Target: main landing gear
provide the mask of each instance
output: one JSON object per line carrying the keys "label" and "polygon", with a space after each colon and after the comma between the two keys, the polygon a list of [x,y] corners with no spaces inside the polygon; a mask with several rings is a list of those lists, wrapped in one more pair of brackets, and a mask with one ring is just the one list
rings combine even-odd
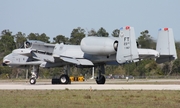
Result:
{"label": "main landing gear", "polygon": [[105,84],[106,79],[105,79],[104,75],[101,74],[105,74],[105,70],[104,65],[100,65],[98,68],[98,72],[99,70],[98,75],[96,78],[96,83],[99,84]]}
{"label": "main landing gear", "polygon": [[[64,67],[65,73],[59,76],[61,77],[57,78],[53,78],[52,80],[52,84],[71,84],[71,81],[68,75],[70,71],[70,66],[68,65]],[[105,74],[105,70],[104,65],[99,65],[98,68],[98,76],[96,78],[96,83],[99,84],[105,84],[106,79],[104,75],[101,74]],[[39,70],[39,66],[34,65],[32,68],[31,75],[30,81],[29,79],[30,84],[35,84],[36,82],[37,77],[38,79]]]}
{"label": "main landing gear", "polygon": [[70,66],[68,65],[64,67],[65,73],[59,76],[61,77],[57,78],[53,78],[52,80],[52,84],[71,84],[71,81],[68,75],[70,71]]}
{"label": "main landing gear", "polygon": [[[52,80],[52,84],[71,84],[71,81],[68,75],[69,71],[70,73],[70,68],[68,64],[67,67],[66,65],[64,71],[65,69],[65,73],[63,74],[58,78],[53,78]],[[105,84],[106,79],[104,75],[101,74],[105,74],[105,70],[104,65],[99,65],[98,68],[98,75],[95,80],[96,80],[96,83],[99,84]]]}
{"label": "main landing gear", "polygon": [[31,76],[30,81],[29,79],[30,84],[35,84],[36,82],[37,77],[38,79],[39,70],[39,66],[35,66],[35,64],[32,68],[31,72]]}
{"label": "main landing gear", "polygon": [[71,84],[71,81],[68,75],[67,74],[63,74],[61,75],[59,81],[60,79],[60,84]]}

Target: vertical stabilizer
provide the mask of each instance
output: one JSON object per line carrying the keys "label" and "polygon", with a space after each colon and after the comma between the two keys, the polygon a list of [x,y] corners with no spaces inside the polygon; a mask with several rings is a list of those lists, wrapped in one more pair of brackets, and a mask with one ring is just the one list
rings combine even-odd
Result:
{"label": "vertical stabilizer", "polygon": [[123,63],[130,62],[131,62],[136,59],[139,58],[138,52],[137,50],[137,46],[135,36],[135,32],[133,27],[127,26],[125,27],[120,28],[120,32],[118,42],[118,47],[116,57],[117,62],[121,64]]}
{"label": "vertical stabilizer", "polygon": [[173,30],[170,28],[163,28],[159,29],[158,39],[157,41],[156,50],[160,53],[160,57],[156,59],[157,64],[158,63],[162,63],[164,62],[173,60],[177,58],[177,54],[176,52],[174,38],[173,34]]}

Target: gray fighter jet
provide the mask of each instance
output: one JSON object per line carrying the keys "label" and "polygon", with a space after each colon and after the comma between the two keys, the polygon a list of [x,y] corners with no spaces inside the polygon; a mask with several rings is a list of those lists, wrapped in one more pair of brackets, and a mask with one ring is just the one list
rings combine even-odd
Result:
{"label": "gray fighter jet", "polygon": [[[141,60],[149,58],[154,59],[158,63],[168,62],[176,59],[177,57],[172,28],[163,28],[159,29],[158,39],[157,43],[156,50],[151,49],[147,49],[137,48],[137,44],[136,41],[134,27],[127,26],[120,28],[120,32],[119,37],[98,37],[92,36],[86,37],[82,39],[80,45],[66,45],[62,43],[60,44],[50,44],[35,40],[33,41],[29,41],[25,42],[21,48],[13,50],[12,53],[4,57],[3,62],[4,65],[19,67],[28,66],[33,66],[32,72],[31,70],[32,75],[30,79],[30,84],[35,84],[38,74],[39,67],[48,68],[65,66],[67,67],[65,73],[60,76],[58,80],[60,84],[70,84],[70,80],[68,74],[70,69],[70,65],[75,65],[78,67],[98,67],[98,74],[96,80],[97,84],[104,84],[106,80],[103,74],[105,74],[105,70],[104,65],[115,65],[129,63],[133,62],[137,62]],[[56,81],[52,79],[52,85]]]}

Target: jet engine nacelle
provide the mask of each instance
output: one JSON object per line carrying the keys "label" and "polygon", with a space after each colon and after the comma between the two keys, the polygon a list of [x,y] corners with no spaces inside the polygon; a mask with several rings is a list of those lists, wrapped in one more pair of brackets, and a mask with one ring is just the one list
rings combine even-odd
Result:
{"label": "jet engine nacelle", "polygon": [[89,36],[91,37],[86,37],[81,40],[81,45],[80,43],[81,49],[82,51],[87,54],[96,55],[108,55],[115,54],[117,50],[118,43],[119,42],[114,39],[107,37],[99,37]]}

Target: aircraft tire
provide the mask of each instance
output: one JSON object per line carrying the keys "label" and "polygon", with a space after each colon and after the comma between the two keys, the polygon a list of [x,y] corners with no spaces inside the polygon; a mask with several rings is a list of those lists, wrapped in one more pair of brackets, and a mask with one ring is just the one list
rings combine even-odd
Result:
{"label": "aircraft tire", "polygon": [[71,84],[71,81],[70,78],[68,84]]}
{"label": "aircraft tire", "polygon": [[105,78],[103,75],[100,75],[100,79],[98,76],[96,79],[96,83],[99,84],[105,84],[106,79]]}
{"label": "aircraft tire", "polygon": [[33,84],[32,85],[36,83],[36,79],[34,78],[30,78],[29,82],[31,83],[29,84]]}
{"label": "aircraft tire", "polygon": [[70,84],[70,79],[68,75],[64,74],[61,75],[59,81],[60,79],[60,84]]}
{"label": "aircraft tire", "polygon": [[52,78],[52,84],[60,84],[60,80],[56,78]]}

